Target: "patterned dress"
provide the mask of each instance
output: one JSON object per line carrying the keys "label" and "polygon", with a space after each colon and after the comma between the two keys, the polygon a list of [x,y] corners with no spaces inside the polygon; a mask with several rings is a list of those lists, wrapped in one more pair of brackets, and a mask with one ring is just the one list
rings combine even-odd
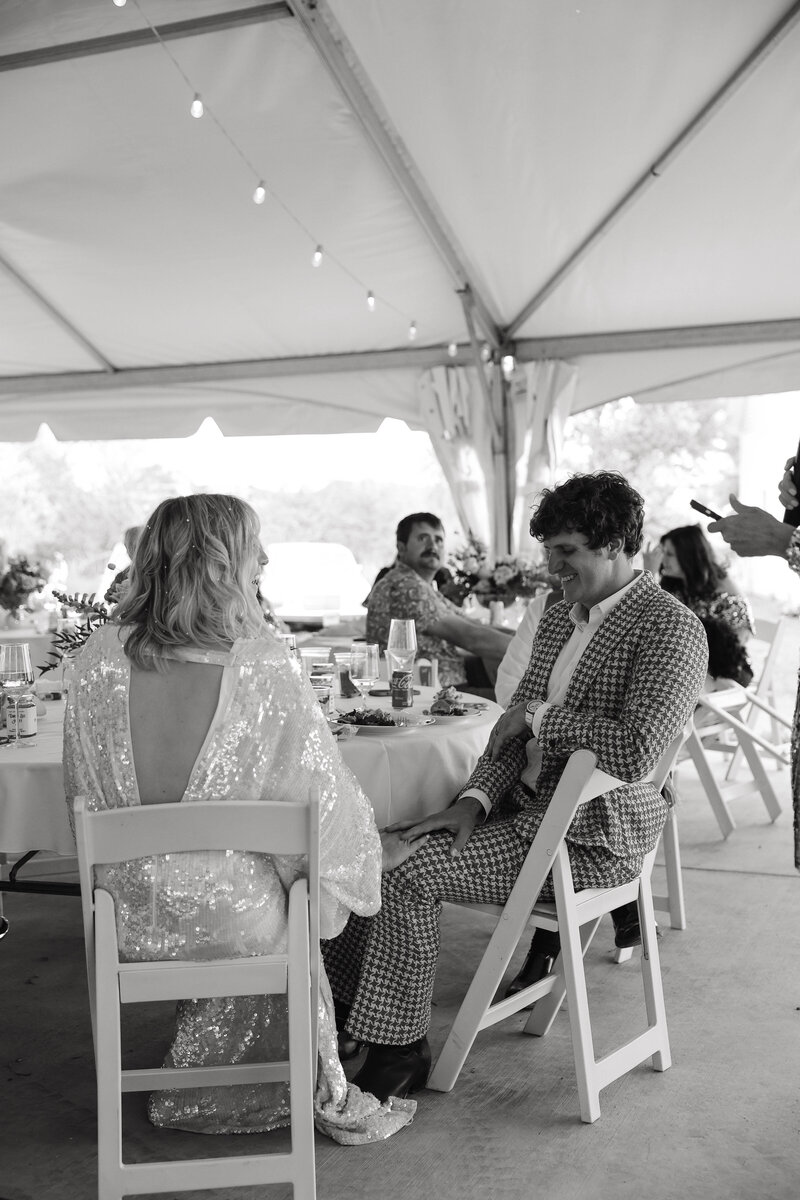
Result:
{"label": "patterned dress", "polygon": [[[538,741],[544,755],[533,793],[520,780],[527,765],[526,737],[512,739],[494,763],[485,752],[465,786],[479,788],[494,804],[488,820],[474,830],[459,857],[449,854],[451,836],[445,832],[433,834],[411,859],[382,877],[382,910],[369,919],[351,918],[343,934],[323,947],[334,996],[352,1007],[346,1028],[355,1036],[378,1043],[407,1044],[427,1033],[438,949],[438,917],[442,902],[449,900],[501,904],[506,901],[570,754],[581,747],[595,751],[598,768],[631,783],[582,806],[569,828],[567,846],[576,888],[618,885],[637,876],[645,854],[655,845],[666,817],[667,803],[654,785],[642,781],[690,717],[705,680],[708,647],[702,624],[685,606],[662,590],[650,574],[644,572],[605,618],[577,664],[562,705],[551,706],[541,723]],[[546,698],[548,681],[559,653],[573,630],[566,601],[546,611],[535,634],[530,663],[510,703]],[[541,895],[553,898],[550,880]]]}
{"label": "patterned dress", "polygon": [[442,616],[457,615],[463,617],[459,609],[416,573],[413,569],[402,563],[397,563],[374,585],[367,600],[366,636],[368,641],[378,643],[382,654],[386,648],[391,619],[415,619],[418,644],[418,656],[439,659],[439,679],[441,686],[457,685],[466,682],[465,660],[454,645],[427,632],[428,628]]}
{"label": "patterned dress", "polygon": [[[350,913],[373,914],[379,905],[381,850],[370,805],[340,755],[306,677],[278,638],[268,633],[263,638],[237,641],[229,652],[184,651],[180,658],[223,665],[219,702],[181,802],[200,803],[206,798],[304,800],[314,786],[320,793],[321,878],[320,919],[322,937],[331,938],[343,927]],[[304,866],[302,860],[251,853],[206,852],[160,856],[97,868],[97,882],[114,895],[120,955],[126,961],[243,956],[280,951],[287,941],[287,891]],[[128,707],[130,668],[119,627],[109,623],[90,637],[74,667],[65,720],[64,760],[66,793],[71,815],[76,795],[84,794],[93,810],[139,805],[140,801],[133,760]],[[164,1066],[196,1066],[286,1058],[286,997],[259,996],[183,1001],[178,1008],[175,1036]],[[319,1051],[316,1111],[317,1128],[345,1144],[386,1138],[412,1119],[415,1103],[394,1099],[385,1104],[347,1084],[338,1056],[332,997],[323,971],[318,1017]],[[206,1133],[230,1133],[268,1130],[289,1123],[287,1084],[261,1084],[156,1092],[150,1097],[149,1116],[156,1125]]]}

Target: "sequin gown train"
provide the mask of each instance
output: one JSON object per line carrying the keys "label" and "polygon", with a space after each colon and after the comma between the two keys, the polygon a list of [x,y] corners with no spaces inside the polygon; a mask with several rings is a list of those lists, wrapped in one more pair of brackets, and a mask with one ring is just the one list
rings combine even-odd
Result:
{"label": "sequin gown train", "polygon": [[[312,785],[319,789],[321,840],[321,937],[330,939],[343,929],[350,912],[371,915],[380,907],[380,844],[369,803],[341,758],[307,680],[280,640],[267,633],[263,638],[237,641],[229,652],[182,651],[180,657],[224,666],[218,705],[181,802],[192,803],[207,799],[306,800]],[[302,870],[303,860],[240,852],[209,852],[165,855],[97,869],[97,880],[115,896],[120,956],[128,961],[225,957],[278,951],[286,945],[288,888]],[[92,810],[140,805],[132,752],[128,706],[130,667],[117,625],[105,625],[90,638],[75,665],[65,717],[64,755],[65,785],[71,815],[75,796],[85,794]],[[182,1002],[178,1008],[175,1036],[164,1065],[194,1066],[281,1058],[286,1056],[286,1010],[284,997],[252,996]],[[318,1020],[319,1052],[316,1111],[317,1128],[343,1143],[356,1144],[386,1138],[412,1119],[416,1102],[393,1098],[385,1105],[347,1083],[339,1060],[331,994],[323,969]],[[150,1120],[161,1126],[206,1133],[265,1131],[289,1123],[288,1086],[282,1083],[154,1092],[149,1101]]]}

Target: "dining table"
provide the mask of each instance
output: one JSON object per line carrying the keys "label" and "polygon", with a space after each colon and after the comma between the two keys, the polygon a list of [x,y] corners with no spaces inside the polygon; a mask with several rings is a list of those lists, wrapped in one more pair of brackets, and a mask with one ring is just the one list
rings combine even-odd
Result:
{"label": "dining table", "polygon": [[[371,802],[378,826],[422,818],[448,805],[466,781],[485,746],[491,729],[503,710],[497,704],[464,694],[465,716],[430,715],[430,707],[436,693],[431,688],[415,687],[412,708],[393,710],[387,687],[378,685],[364,699],[365,707],[381,710],[406,723],[384,727],[348,725],[332,714],[331,723],[342,758],[353,772]],[[20,879],[17,871],[36,851],[74,857],[75,847],[65,800],[62,761],[64,700],[47,701],[35,738],[16,749],[7,743],[0,745],[0,890],[77,894],[77,884]],[[360,700],[334,700],[340,714],[360,708]]]}

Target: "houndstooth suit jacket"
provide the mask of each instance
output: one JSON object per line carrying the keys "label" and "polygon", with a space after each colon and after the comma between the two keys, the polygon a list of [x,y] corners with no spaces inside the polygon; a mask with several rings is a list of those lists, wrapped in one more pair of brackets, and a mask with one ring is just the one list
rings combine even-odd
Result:
{"label": "houndstooth suit jacket", "polygon": [[[595,752],[599,769],[632,783],[580,807],[567,835],[570,842],[604,849],[615,857],[639,858],[654,846],[666,815],[665,802],[653,784],[638,782],[651,771],[668,745],[690,718],[705,679],[707,664],[707,642],[702,624],[691,611],[659,586],[650,573],[645,571],[604,620],[579,661],[562,705],[552,707],[542,719],[538,741],[543,751],[542,768],[532,797],[518,785],[527,762],[525,737],[508,741],[496,763],[484,752],[466,786],[481,788],[495,805],[521,809],[516,822],[530,825],[531,838],[536,831],[570,753],[585,747]],[[529,665],[510,703],[546,698],[547,684],[559,652],[575,628],[569,618],[570,604],[564,601],[550,608],[541,619],[534,641]]]}

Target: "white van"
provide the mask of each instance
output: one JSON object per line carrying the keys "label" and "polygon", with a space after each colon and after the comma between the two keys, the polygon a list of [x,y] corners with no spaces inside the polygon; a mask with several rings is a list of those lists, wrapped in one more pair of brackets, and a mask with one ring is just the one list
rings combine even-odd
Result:
{"label": "white van", "polygon": [[278,616],[285,621],[300,624],[330,624],[365,615],[364,601],[370,589],[370,585],[351,551],[343,544],[323,542],[268,543],[265,548],[269,559],[261,577],[261,590]]}

